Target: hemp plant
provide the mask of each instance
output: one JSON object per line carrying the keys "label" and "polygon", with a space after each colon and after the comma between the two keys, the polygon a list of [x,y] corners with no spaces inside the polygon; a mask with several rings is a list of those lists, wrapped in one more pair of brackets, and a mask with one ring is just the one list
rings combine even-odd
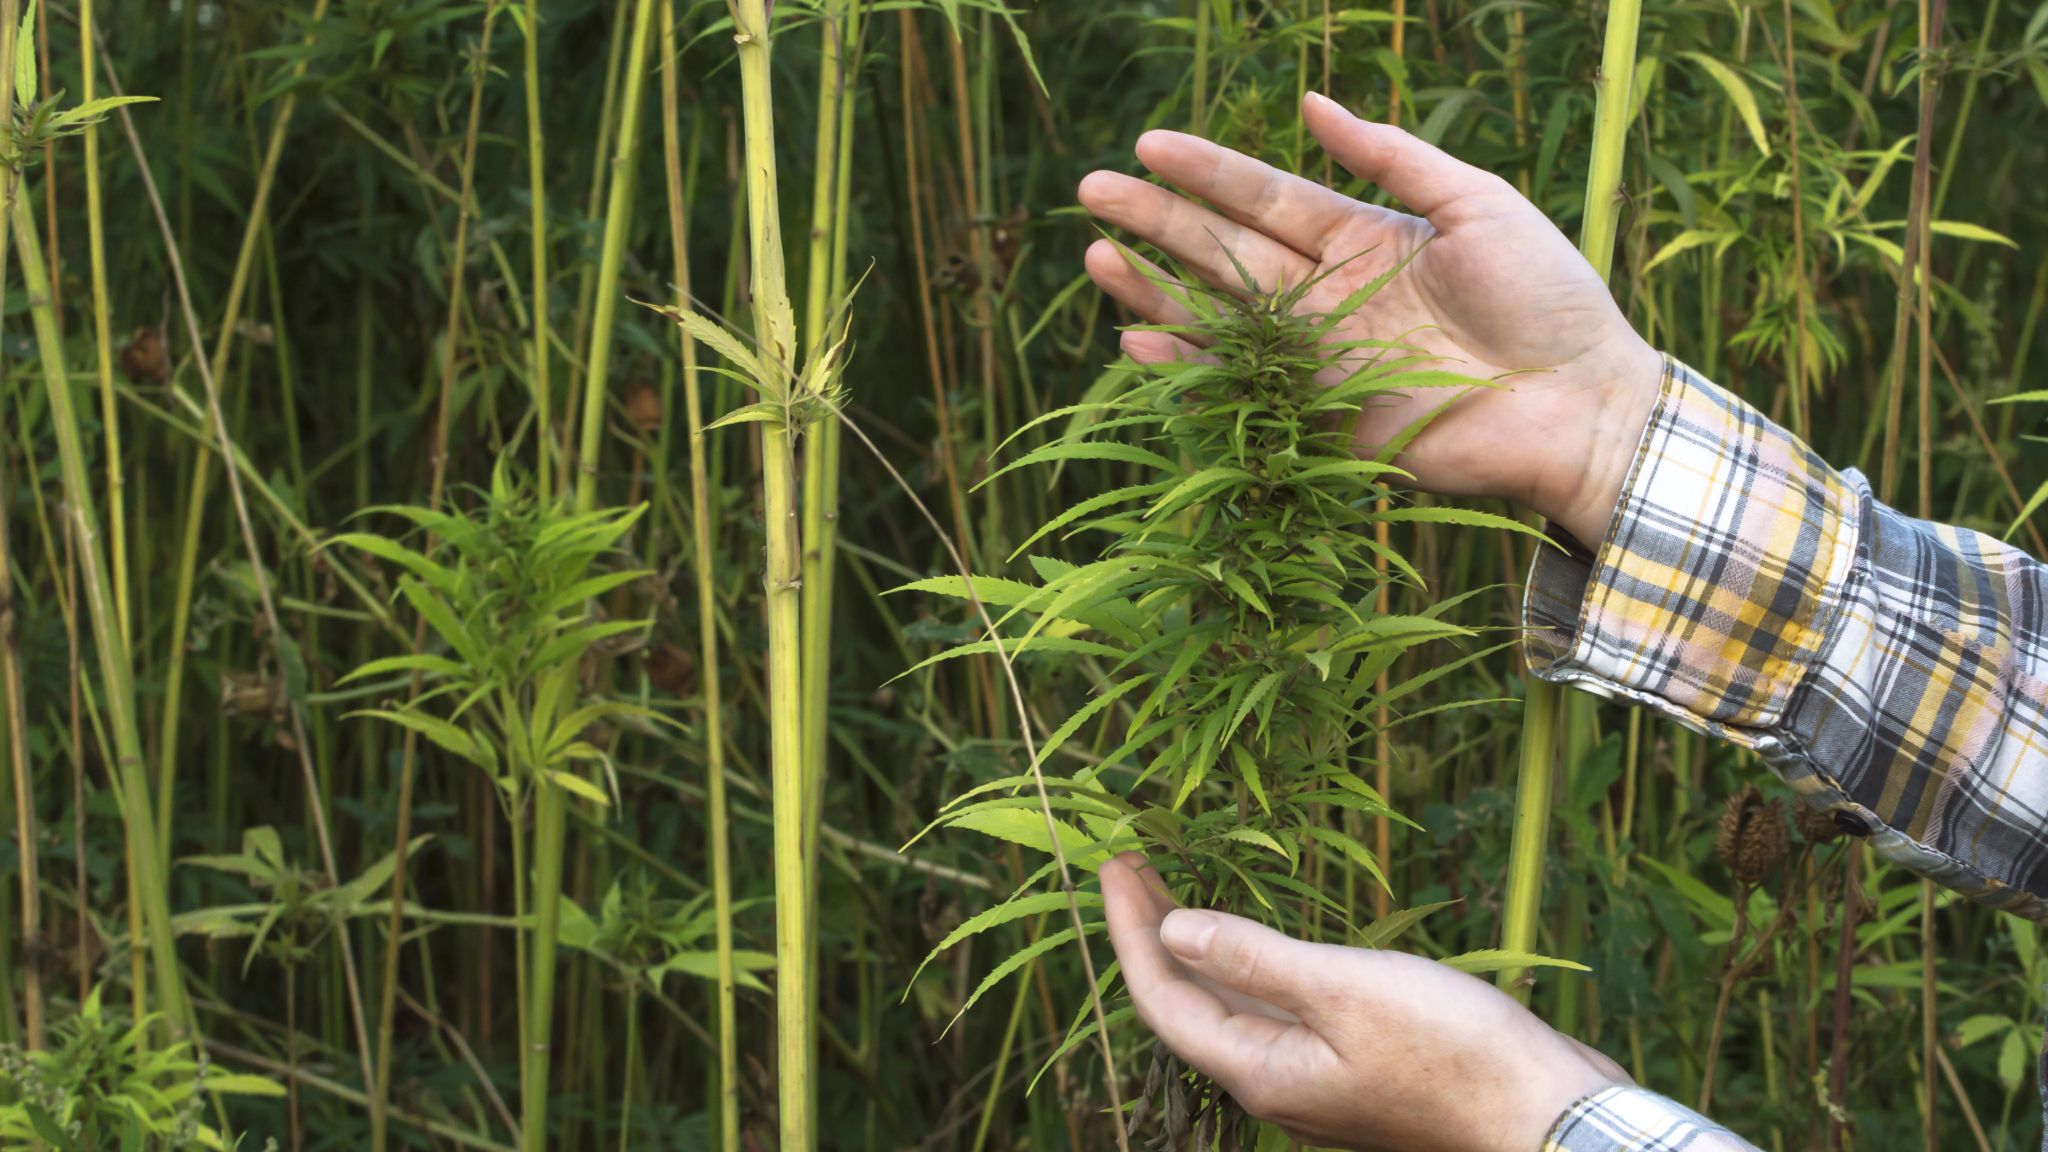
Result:
{"label": "hemp plant", "polygon": [[149,1150],[219,1149],[240,1146],[204,1121],[208,1096],[283,1096],[284,1088],[261,1076],[213,1072],[205,1052],[186,1039],[153,1045],[148,1037],[160,1014],[151,1013],[136,1021],[102,1004],[102,986],[94,986],[74,1013],[53,1025],[53,1043],[45,1050],[25,1051],[14,1044],[0,1044],[0,1088],[8,1101],[0,1106],[0,1144],[13,1148],[42,1148],[57,1152],[83,1152],[111,1148],[137,1152]]}
{"label": "hemp plant", "polygon": [[[1427,910],[1393,914],[1378,933],[1360,932],[1328,889],[1347,866],[1385,886],[1383,861],[1342,823],[1345,813],[1403,819],[1360,771],[1374,746],[1374,722],[1420,689],[1486,653],[1474,650],[1405,678],[1381,680],[1403,654],[1432,641],[1472,639],[1477,633],[1444,618],[1465,595],[1407,614],[1378,610],[1383,586],[1422,587],[1417,567],[1375,536],[1378,523],[1427,522],[1528,530],[1492,513],[1402,503],[1389,487],[1408,475],[1393,461],[1429,421],[1425,417],[1362,456],[1353,431],[1363,410],[1420,388],[1445,390],[1446,404],[1485,382],[1452,373],[1403,340],[1337,339],[1338,326],[1406,266],[1403,259],[1322,313],[1313,309],[1318,280],[1262,289],[1240,268],[1242,292],[1160,286],[1181,296],[1192,322],[1155,326],[1205,350],[1185,363],[1126,366],[1097,394],[1020,428],[1066,419],[1062,433],[993,473],[1095,460],[1132,467],[1138,478],[1067,506],[1028,537],[1019,554],[1057,535],[1090,534],[1105,541],[1097,559],[1080,565],[1033,553],[1034,581],[947,575],[906,586],[1002,608],[993,635],[936,654],[920,665],[1000,650],[1078,671],[1093,694],[1040,743],[1030,772],[987,781],[958,798],[931,825],[971,830],[1091,865],[1122,849],[1145,850],[1183,902],[1259,918],[1289,931],[1383,945]],[[1061,907],[1064,893],[1025,894],[1054,871],[1048,865],[1004,903],[967,921],[934,954],[1003,923]],[[997,965],[965,1005],[1038,956],[1075,938],[1071,929],[1047,935]],[[1205,1124],[1220,1124],[1230,1108],[1212,1088],[1194,1085]],[[1092,723],[1106,755],[1069,753]],[[1470,971],[1500,962],[1491,952],[1456,959]],[[1061,756],[1081,765],[1070,774],[1051,771]],[[1168,1106],[1169,1129],[1191,1111]],[[1062,1053],[1093,1029],[1072,1029]]]}
{"label": "hemp plant", "polygon": [[[431,534],[427,552],[371,532],[341,534],[330,545],[357,550],[402,568],[395,585],[445,650],[373,659],[345,679],[419,674],[426,688],[406,704],[357,712],[410,730],[489,775],[511,829],[516,916],[528,939],[519,956],[523,1133],[531,1149],[544,1142],[555,963],[561,930],[564,806],[571,796],[605,807],[616,788],[608,756],[590,734],[598,725],[659,720],[658,714],[640,704],[603,698],[589,689],[584,667],[647,628],[645,619],[605,620],[596,606],[600,598],[649,574],[636,569],[591,572],[640,519],[645,507],[573,512],[564,498],[541,498],[517,479],[506,454],[479,506],[465,515],[416,506],[381,506],[368,511],[392,514]],[[591,763],[604,769],[605,788],[584,775]]]}

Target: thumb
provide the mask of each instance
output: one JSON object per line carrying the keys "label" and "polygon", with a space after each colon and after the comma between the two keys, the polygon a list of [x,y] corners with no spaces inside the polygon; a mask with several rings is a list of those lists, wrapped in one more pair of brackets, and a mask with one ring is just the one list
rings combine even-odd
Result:
{"label": "thumb", "polygon": [[1492,174],[1465,163],[1400,128],[1361,119],[1323,95],[1311,92],[1303,102],[1304,123],[1333,158],[1356,176],[1380,186],[1418,215],[1429,217],[1460,199],[1507,190],[1510,186]]}
{"label": "thumb", "polygon": [[1168,914],[1160,924],[1160,940],[1184,966],[1226,988],[1254,997],[1308,1019],[1318,1004],[1327,1002],[1325,991],[1337,967],[1332,949],[1295,939],[1240,917],[1203,910],[1179,909]]}

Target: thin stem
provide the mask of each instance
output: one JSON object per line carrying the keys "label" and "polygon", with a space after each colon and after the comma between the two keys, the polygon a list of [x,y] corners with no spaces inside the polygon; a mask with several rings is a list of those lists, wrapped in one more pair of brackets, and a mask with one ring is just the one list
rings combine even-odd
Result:
{"label": "thin stem", "polygon": [[[1526,690],[1521,759],[1518,774],[1501,947],[1509,951],[1534,952],[1552,784],[1555,734],[1562,695],[1559,689],[1530,675]],[[1599,275],[1606,279],[1611,269],[1622,184],[1622,161],[1626,143],[1640,13],[1640,0],[1613,0],[1609,7],[1599,81],[1580,250]],[[1497,983],[1527,1002],[1526,970],[1511,968],[1500,972]]]}
{"label": "thin stem", "polygon": [[[688,434],[693,573],[695,580],[706,777],[705,804],[715,924],[716,982],[715,1000],[718,1060],[717,1107],[720,1152],[739,1152],[740,1114],[730,836],[725,774],[725,744],[713,542],[698,347],[687,329],[678,324]],[[661,0],[662,121],[673,282],[678,306],[688,306],[691,294],[684,172],[681,155],[674,0]]]}
{"label": "thin stem", "polygon": [[[430,481],[427,507],[439,508],[445,490],[447,447],[463,307],[474,172],[485,82],[499,0],[488,0],[472,80],[448,293],[448,313],[443,339],[439,394],[429,459]],[[415,769],[418,757],[418,733],[408,728],[402,738],[390,899],[393,908],[388,922],[378,1011],[376,1075],[369,1098],[373,1152],[383,1152],[388,1146],[388,1120],[393,1038],[403,936],[402,919],[412,829]],[[424,649],[427,625],[423,617],[416,621],[411,650],[416,654]],[[418,700],[424,678],[415,670],[408,688],[408,707]]]}
{"label": "thin stem", "polygon": [[[109,733],[129,857],[137,866],[161,859],[150,816],[154,809],[146,774],[135,701],[132,655],[119,627],[109,574],[102,554],[100,525],[90,486],[83,443],[49,293],[49,284],[38,234],[18,175],[9,190],[11,224],[36,335],[45,390],[58,445],[62,483],[69,515],[102,684],[101,699]],[[130,899],[138,903],[156,987],[156,1007],[179,1035],[191,1032],[191,1018],[177,961],[163,869],[137,870],[137,878],[150,882],[135,884]]]}
{"label": "thin stem", "polygon": [[[96,372],[100,391],[108,501],[107,508],[110,558],[118,618],[123,636],[132,639],[125,507],[120,426],[115,397],[105,254],[98,124],[89,124],[84,133],[86,199]],[[96,98],[95,37],[95,0],[79,0],[78,18],[82,59],[81,103],[90,103]]]}
{"label": "thin stem", "polygon": [[553,494],[552,465],[557,446],[554,438],[550,373],[550,287],[548,277],[548,244],[545,157],[538,51],[541,21],[540,0],[527,0],[522,27],[524,35],[524,89],[527,130],[531,249],[532,337],[529,370],[533,386],[536,424],[536,488],[543,501]]}

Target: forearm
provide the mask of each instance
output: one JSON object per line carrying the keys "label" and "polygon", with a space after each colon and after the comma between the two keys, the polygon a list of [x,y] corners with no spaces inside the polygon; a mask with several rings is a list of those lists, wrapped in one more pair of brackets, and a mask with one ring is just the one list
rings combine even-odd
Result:
{"label": "forearm", "polygon": [[1877,502],[1860,474],[1832,470],[1790,434],[1680,365],[1672,364],[1599,548],[1544,552],[1532,573],[1527,609],[1529,655],[1537,675],[1649,705],[1694,727],[1756,750],[1807,803],[1832,813],[1843,830],[1866,835],[1884,856],[1968,895],[2033,919],[2048,913],[2048,668],[2048,567],[1979,533],[1913,520]]}

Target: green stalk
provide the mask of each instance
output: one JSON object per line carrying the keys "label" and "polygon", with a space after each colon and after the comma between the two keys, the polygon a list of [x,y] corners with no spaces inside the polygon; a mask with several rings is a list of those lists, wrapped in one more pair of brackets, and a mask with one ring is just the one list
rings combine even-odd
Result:
{"label": "green stalk", "polygon": [[812,1075],[814,1056],[806,991],[810,984],[808,896],[803,829],[805,785],[802,718],[801,617],[795,434],[790,415],[798,386],[789,368],[794,352],[792,310],[786,286],[775,156],[771,66],[772,41],[767,0],[729,0],[743,85],[745,151],[759,390],[770,402],[781,401],[785,415],[780,423],[762,423],[760,439],[767,563],[764,591],[768,638],[766,692],[770,723],[776,884],[777,1042],[780,1148],[785,1152],[805,1152],[814,1146]]}
{"label": "green stalk", "polygon": [[[124,637],[132,637],[120,427],[114,389],[109,305],[107,291],[98,130],[97,123],[88,125],[83,135],[90,273],[97,376],[100,389],[108,499],[107,515],[112,578],[119,622]],[[96,97],[94,0],[80,0],[78,14],[82,64],[81,102],[90,104]]]}
{"label": "green stalk", "polygon": [[[811,810],[806,827],[813,830],[821,809],[827,745],[825,737],[831,643],[833,559],[837,539],[839,423],[827,420],[810,430],[810,448],[804,458],[802,623],[804,643],[804,749]],[[843,114],[853,104],[848,82],[850,45],[858,17],[850,0],[826,0],[820,19],[825,40],[819,76],[819,99],[803,344],[807,356],[822,354],[845,291],[833,257],[845,223],[837,214],[840,174],[848,160],[845,139],[840,136]]]}
{"label": "green stalk", "polygon": [[88,475],[81,433],[72,397],[40,242],[19,177],[15,176],[9,206],[60,457],[61,478],[78,545],[78,558],[102,682],[103,717],[113,746],[115,774],[129,858],[136,863],[137,880],[130,897],[140,904],[155,986],[156,1006],[179,1035],[192,1031],[171,929],[165,870],[156,866],[160,850],[150,817],[153,810],[136,709],[132,655],[121,630],[110,577],[101,549],[101,530]]}
{"label": "green stalk", "polygon": [[[689,446],[689,475],[703,717],[709,862],[715,915],[717,1072],[716,1104],[721,1152],[740,1152],[739,1084],[730,841],[725,775],[724,734],[712,528],[703,425],[700,368],[696,340],[678,324]],[[690,289],[683,166],[681,157],[674,0],[662,0],[661,35],[663,132],[673,277],[678,306],[689,307]]]}
{"label": "green stalk", "polygon": [[598,463],[603,436],[613,332],[624,251],[633,216],[633,172],[638,153],[638,137],[653,0],[636,0],[615,151],[610,161],[611,173],[586,369],[577,458],[576,512],[587,513],[596,507]]}
{"label": "green stalk", "polygon": [[557,446],[554,440],[549,362],[550,356],[549,295],[544,137],[539,82],[538,42],[541,17],[539,0],[527,0],[521,25],[524,36],[524,77],[530,205],[532,318],[531,372],[536,424],[536,488],[543,502],[553,494],[552,463]]}
{"label": "green stalk", "polygon": [[528,1008],[525,1015],[521,1051],[521,1135],[523,1152],[545,1152],[547,1145],[548,1080],[551,1063],[552,1022],[565,823],[565,790],[534,775],[535,806],[532,880],[517,876],[515,883],[531,883],[531,898],[523,902],[535,912],[530,960],[526,963]]}
{"label": "green stalk", "polygon": [[[631,37],[631,50],[613,166],[586,374],[575,496],[575,512],[588,513],[596,507],[597,463],[602,440],[613,327],[625,241],[632,214],[632,181],[653,0],[636,0]],[[561,787],[539,776],[534,764],[534,856],[531,902],[535,915],[528,972],[528,1003],[522,1047],[522,1143],[527,1152],[546,1152],[549,1086],[567,799]],[[575,676],[574,666],[555,674]]]}
{"label": "green stalk", "polygon": [[[823,420],[808,428],[809,445],[803,460],[801,609],[804,773],[805,781],[806,908],[811,919],[812,979],[804,992],[814,1016],[817,1002],[817,850],[828,766],[828,714],[839,498],[841,429],[837,420]],[[819,73],[818,109],[803,346],[807,358],[823,355],[831,340],[831,331],[845,301],[843,266],[836,255],[843,250],[846,227],[839,197],[850,167],[850,118],[854,102],[850,80],[857,52],[859,9],[851,0],[827,0],[819,18],[824,40]]]}
{"label": "green stalk", "polygon": [[[1534,952],[1541,901],[1541,877],[1545,855],[1561,690],[1532,676],[1528,679],[1501,947],[1509,951]],[[1592,149],[1580,243],[1580,251],[1604,280],[1612,266],[1640,16],[1640,0],[1613,0],[1609,7],[1595,112]],[[1529,994],[1524,969],[1510,968],[1499,973],[1498,984],[1526,1002]]]}
{"label": "green stalk", "polygon": [[[159,784],[164,804],[157,812],[157,834],[151,839],[167,854],[171,843],[172,803],[185,662],[201,532],[210,499],[212,455],[202,450],[195,454],[188,493],[169,647],[170,656],[159,741]],[[209,367],[214,380],[225,380],[257,249],[284,146],[297,103],[295,88],[281,99],[259,172]],[[315,0],[309,23],[321,23],[331,0]],[[293,80],[303,78],[310,62],[303,58],[292,69]],[[166,855],[159,864],[167,870],[170,861]]]}
{"label": "green stalk", "polygon": [[[438,509],[445,489],[448,432],[461,324],[474,173],[483,93],[499,0],[489,0],[484,17],[477,66],[473,75],[461,173],[461,186],[454,243],[450,259],[449,311],[444,336],[438,405],[429,460],[430,486],[427,507]],[[403,914],[413,814],[414,778],[418,755],[418,734],[408,728],[402,742],[390,902],[379,1002],[374,1084],[370,1086],[370,1115],[373,1152],[384,1152],[388,1145],[392,1044],[403,932]],[[423,617],[416,622],[411,649],[416,653],[424,650],[427,624]],[[408,691],[408,703],[418,699],[422,686],[422,674],[413,672]]]}

